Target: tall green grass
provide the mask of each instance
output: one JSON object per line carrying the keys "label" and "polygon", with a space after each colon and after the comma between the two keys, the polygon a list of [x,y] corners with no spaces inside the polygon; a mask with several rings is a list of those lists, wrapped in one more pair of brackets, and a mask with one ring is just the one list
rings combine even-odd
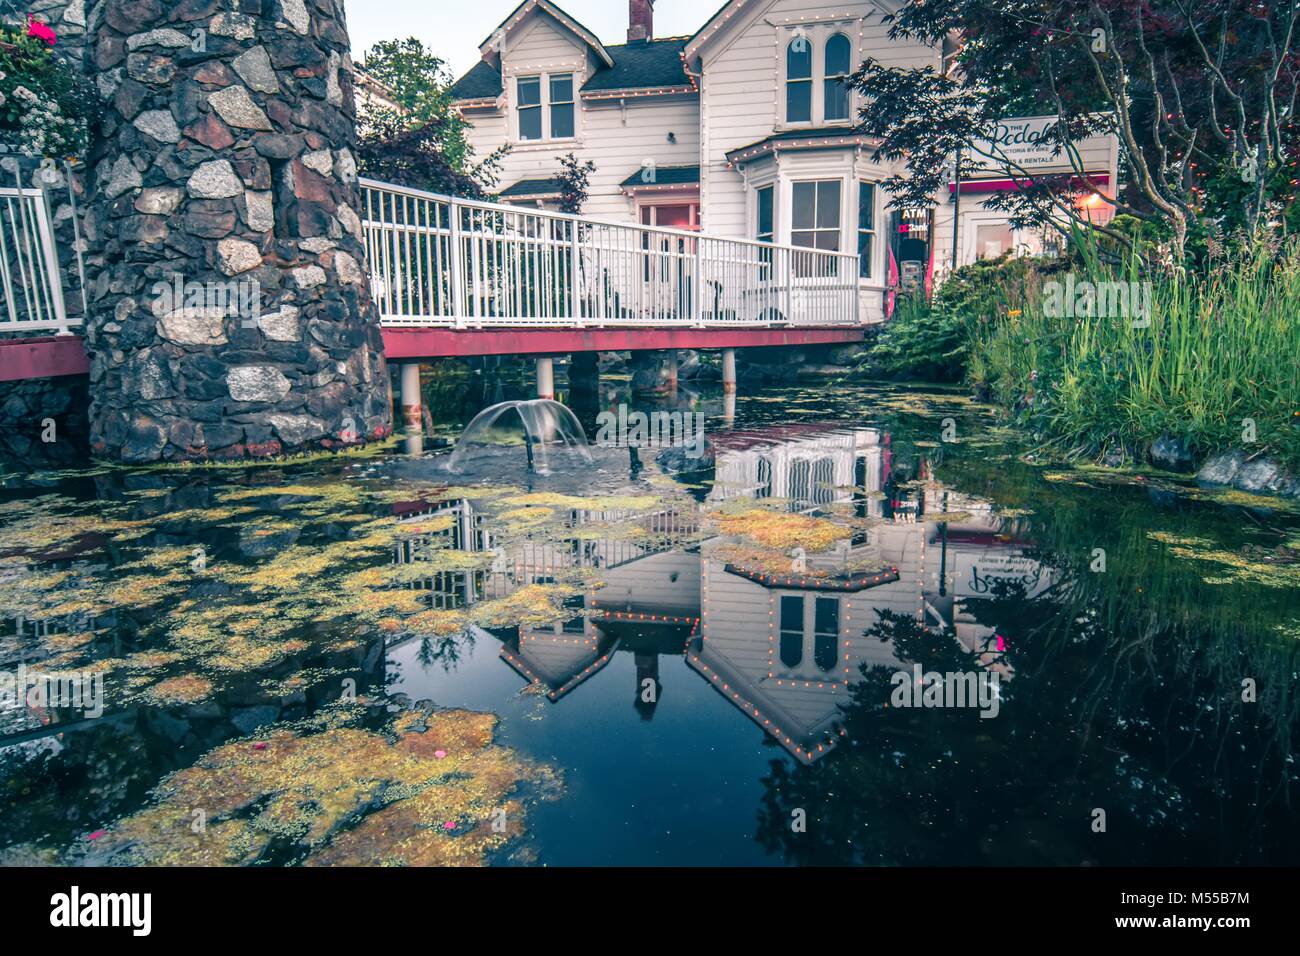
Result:
{"label": "tall green grass", "polygon": [[1249,419],[1254,423],[1256,443],[1245,447],[1277,456],[1292,466],[1300,465],[1300,246],[1293,244],[1280,251],[1263,244],[1199,272],[1145,272],[1136,260],[1108,266],[1085,238],[1071,264],[1077,281],[1150,283],[1150,328],[1135,328],[1131,316],[1053,317],[1046,315],[1043,276],[1028,275],[1020,286],[1020,299],[989,321],[969,321],[967,380],[988,388],[996,400],[1017,412],[1046,443],[1068,453],[1097,454],[1120,448],[1137,458],[1160,435],[1179,437],[1201,455],[1243,445]]}

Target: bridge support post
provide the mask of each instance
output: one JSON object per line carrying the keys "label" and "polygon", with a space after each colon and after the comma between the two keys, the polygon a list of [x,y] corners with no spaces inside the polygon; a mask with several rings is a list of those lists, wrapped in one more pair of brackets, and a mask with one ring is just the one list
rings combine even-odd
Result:
{"label": "bridge support post", "polygon": [[537,358],[536,363],[537,395],[539,399],[554,400],[555,396],[553,362],[550,356]]}
{"label": "bridge support post", "polygon": [[737,390],[736,354],[734,349],[723,349],[722,354],[722,364],[723,388],[724,394],[735,395]]}
{"label": "bridge support post", "polygon": [[424,400],[421,396],[420,387],[420,362],[407,362],[402,365],[402,422],[406,435],[406,454],[411,455],[424,455]]}
{"label": "bridge support post", "polygon": [[679,380],[679,354],[677,349],[670,349],[667,353],[667,383],[670,393],[674,393],[678,390]]}
{"label": "bridge support post", "polygon": [[421,388],[421,364],[414,362],[401,365],[401,417],[408,443],[412,437],[423,438],[423,412]]}

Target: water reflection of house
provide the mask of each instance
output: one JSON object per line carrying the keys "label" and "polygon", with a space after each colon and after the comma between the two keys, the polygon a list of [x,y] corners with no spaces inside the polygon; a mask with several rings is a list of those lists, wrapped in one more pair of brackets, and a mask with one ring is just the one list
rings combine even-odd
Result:
{"label": "water reflection of house", "polygon": [[713,436],[712,442],[716,451],[716,484],[709,497],[712,503],[741,497],[787,500],[794,510],[804,510],[834,502],[851,500],[854,490],[870,484],[870,476],[879,474],[882,457],[886,452],[879,430],[822,424],[803,424],[756,430],[727,432]]}
{"label": "water reflection of house", "polygon": [[[995,636],[993,627],[977,624],[969,606],[998,589],[997,581],[1018,579],[1031,597],[1049,584],[1048,574],[1029,556],[988,504],[929,482],[899,489],[891,480],[893,460],[889,436],[876,429],[807,424],[715,436],[717,480],[707,507],[738,498],[779,499],[791,510],[813,514],[826,510],[859,520],[838,547],[821,554],[791,557],[790,570],[743,566],[733,540],[714,537],[691,549],[682,546],[698,528],[698,515],[670,510],[650,515],[573,511],[566,520],[575,537],[516,541],[487,570],[438,576],[427,583],[447,606],[464,606],[533,583],[553,581],[575,568],[600,569],[600,587],[575,600],[573,619],[553,626],[493,632],[502,643],[501,657],[525,679],[543,685],[554,702],[599,673],[619,650],[636,654],[638,689],[651,680],[658,700],[660,655],[685,652],[688,665],[799,760],[811,763],[836,745],[839,715],[863,666],[901,666],[890,644],[868,633],[886,612],[913,619],[923,626],[953,631],[966,649],[984,654]],[[495,539],[469,501],[441,506],[458,519],[443,541],[428,546],[491,550]],[[641,523],[646,536],[590,534],[593,530],[631,520]],[[419,560],[418,546],[401,559]],[[637,705],[648,719],[654,705]]]}

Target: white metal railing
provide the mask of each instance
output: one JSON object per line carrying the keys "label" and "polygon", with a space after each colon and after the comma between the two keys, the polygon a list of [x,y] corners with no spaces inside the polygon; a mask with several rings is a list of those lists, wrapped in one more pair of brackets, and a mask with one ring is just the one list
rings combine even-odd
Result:
{"label": "white metal railing", "polygon": [[374,295],[384,326],[632,326],[855,325],[859,322],[858,256],[676,230],[592,220],[553,212],[453,198],[362,179],[364,226]]}
{"label": "white metal railing", "polygon": [[82,319],[69,319],[66,311],[56,243],[44,195],[40,189],[9,187],[0,190],[0,332],[54,331],[60,334],[69,334],[72,326],[82,325]]}

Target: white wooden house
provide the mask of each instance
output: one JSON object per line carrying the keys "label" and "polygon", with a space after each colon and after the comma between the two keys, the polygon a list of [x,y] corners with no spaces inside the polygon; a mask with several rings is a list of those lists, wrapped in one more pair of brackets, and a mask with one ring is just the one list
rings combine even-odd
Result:
{"label": "white wooden house", "polygon": [[[472,124],[471,143],[480,158],[508,144],[500,192],[504,202],[553,206],[558,199],[558,158],[570,152],[597,165],[584,215],[609,220],[664,226],[860,254],[862,314],[876,321],[884,317],[892,287],[925,284],[952,266],[954,205],[951,195],[936,196],[932,209],[890,210],[879,184],[902,168],[873,158],[873,141],[853,131],[858,103],[841,81],[868,57],[899,67],[942,67],[947,50],[888,38],[887,15],[897,9],[898,0],[729,0],[690,37],[656,38],[653,27],[654,0],[630,0],[628,43],[608,45],[551,0],[525,0],[480,47],[483,59],[452,88],[458,107]],[[992,171],[986,181],[963,184],[957,257],[959,265],[1006,251],[1038,252],[1042,238],[1034,232],[1011,229],[1006,217],[983,207],[988,194],[1007,187]],[[1089,176],[1105,190],[1115,188],[1114,144],[1100,139],[1081,147]]]}

